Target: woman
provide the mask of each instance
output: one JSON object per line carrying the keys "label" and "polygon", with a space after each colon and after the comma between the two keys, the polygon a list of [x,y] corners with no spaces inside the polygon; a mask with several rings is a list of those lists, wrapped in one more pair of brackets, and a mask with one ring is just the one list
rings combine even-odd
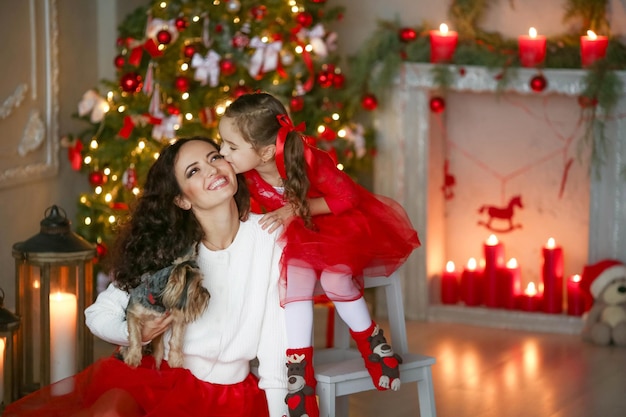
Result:
{"label": "woman", "polygon": [[[71,409],[77,416],[100,415],[100,409],[106,409],[107,415],[140,416],[258,416],[281,417],[286,415],[287,376],[284,361],[286,338],[283,312],[278,299],[278,263],[280,251],[275,244],[276,235],[266,233],[258,223],[259,216],[248,213],[249,199],[245,187],[238,187],[238,177],[220,154],[217,144],[206,138],[195,137],[180,140],[165,148],[149,172],[143,193],[134,209],[130,222],[122,228],[113,257],[114,281],[85,312],[87,324],[95,335],[113,344],[128,345],[128,331],[125,319],[125,309],[129,300],[128,290],[136,287],[142,274],[157,271],[168,266],[191,247],[197,248],[197,262],[204,276],[204,285],[211,294],[209,305],[199,319],[187,325],[184,340],[184,368],[170,368],[167,363],[169,334],[165,334],[165,360],[158,371],[151,356],[145,356],[140,367],[133,369],[117,358],[104,359],[75,377],[77,389],[70,395],[78,402]],[[172,319],[166,314],[143,327],[142,338],[146,343],[167,329]],[[27,398],[7,408],[7,416],[21,415],[19,403],[25,401],[23,409],[28,409]],[[250,372],[250,360],[259,359],[258,378]],[[37,412],[29,415],[72,415],[67,408],[59,414]],[[111,414],[114,407],[118,414]]]}

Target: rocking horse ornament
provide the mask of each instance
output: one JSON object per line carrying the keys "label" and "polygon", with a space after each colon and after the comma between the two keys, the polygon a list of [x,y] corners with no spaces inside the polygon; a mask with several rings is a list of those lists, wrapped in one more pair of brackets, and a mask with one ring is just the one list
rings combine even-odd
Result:
{"label": "rocking horse ornament", "polygon": [[[507,206],[503,207],[484,205],[479,209],[479,213],[487,213],[488,217],[487,222],[479,221],[478,224],[485,227],[493,232],[504,233],[510,232],[517,228],[522,228],[522,224],[514,224],[513,220],[514,210],[515,207],[523,208],[522,200],[520,194],[511,198]],[[492,225],[493,220],[499,220],[501,223],[508,224],[508,228],[500,226],[493,227]]]}

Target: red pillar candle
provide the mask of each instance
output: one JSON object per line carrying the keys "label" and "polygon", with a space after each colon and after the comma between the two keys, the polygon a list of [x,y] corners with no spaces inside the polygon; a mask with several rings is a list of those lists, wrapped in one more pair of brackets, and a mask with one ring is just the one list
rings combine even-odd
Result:
{"label": "red pillar candle", "polygon": [[580,288],[581,276],[577,274],[576,275],[570,276],[567,281],[567,314],[574,316],[581,316],[585,311],[586,306],[587,302],[587,297],[583,290]]}
{"label": "red pillar candle", "polygon": [[499,242],[496,236],[491,234],[483,246],[485,263],[483,278],[483,291],[484,297],[483,302],[488,307],[499,307],[497,289],[498,273],[498,269],[504,267],[504,248],[503,244]]}
{"label": "red pillar candle", "polygon": [[481,304],[483,291],[482,286],[482,274],[477,268],[477,264],[476,259],[470,258],[467,263],[467,264],[462,273],[461,278],[461,302],[462,300],[466,306],[476,306]]}
{"label": "red pillar candle", "polygon": [[583,67],[589,67],[597,60],[602,59],[605,57],[608,44],[608,36],[597,36],[593,31],[589,30],[587,32],[587,36],[581,36],[580,42],[581,60]]}
{"label": "red pillar candle", "polygon": [[563,251],[561,247],[557,246],[553,238],[549,238],[546,245],[542,250],[543,256],[542,281],[543,287],[543,311],[547,313],[553,313],[560,314],[563,310]]}
{"label": "red pillar candle", "polygon": [[498,305],[500,307],[508,309],[514,309],[516,305],[516,298],[521,292],[521,270],[516,259],[512,258],[506,263],[505,267],[498,269],[497,295]]}
{"label": "red pillar candle", "polygon": [[430,30],[430,59],[432,63],[448,62],[452,60],[458,40],[458,34],[454,31],[449,31],[447,25],[442,23],[439,30]]}
{"label": "red pillar candle", "polygon": [[459,299],[459,275],[455,269],[455,265],[453,261],[448,261],[446,265],[446,270],[443,272],[441,282],[441,300],[443,304],[454,304],[458,303]]}
{"label": "red pillar candle", "polygon": [[527,286],[523,294],[517,295],[517,300],[518,308],[523,311],[534,312],[539,311],[541,308],[542,300],[540,296],[537,291],[535,284],[532,282],[527,285]]}
{"label": "red pillar candle", "polygon": [[531,27],[529,30],[529,35],[519,35],[518,40],[519,57],[522,66],[527,67],[536,67],[544,62],[546,51],[546,36],[538,35],[535,28]]}

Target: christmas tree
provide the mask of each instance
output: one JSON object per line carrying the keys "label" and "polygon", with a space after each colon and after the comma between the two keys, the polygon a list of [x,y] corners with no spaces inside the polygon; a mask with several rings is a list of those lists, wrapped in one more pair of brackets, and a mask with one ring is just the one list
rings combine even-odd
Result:
{"label": "christmas tree", "polygon": [[73,169],[87,174],[93,190],[80,196],[76,225],[79,234],[98,245],[99,255],[103,257],[114,237],[116,226],[140,191],[145,175],[162,147],[177,137],[200,135],[218,138],[217,123],[222,112],[233,99],[247,92],[267,91],[281,99],[288,109],[295,123],[306,122],[308,135],[314,139],[317,146],[328,151],[336,160],[339,167],[352,174],[370,165],[373,149],[373,130],[354,121],[358,109],[373,110],[376,106],[375,96],[360,96],[347,88],[348,79],[341,69],[339,59],[335,52],[336,34],[328,31],[328,24],[341,18],[343,10],[338,7],[326,9],[326,0],[270,0],[263,2],[244,0],[168,0],[154,1],[130,14],[120,26],[117,47],[119,53],[114,60],[116,80],[102,80],[99,87],[86,92],[79,104],[77,116],[88,124],[83,132],[65,137],[63,142],[68,148],[68,157]]}

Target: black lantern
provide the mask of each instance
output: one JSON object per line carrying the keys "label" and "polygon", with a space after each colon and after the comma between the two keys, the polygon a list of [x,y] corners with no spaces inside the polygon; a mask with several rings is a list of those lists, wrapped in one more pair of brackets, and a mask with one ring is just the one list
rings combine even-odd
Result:
{"label": "black lantern", "polygon": [[93,261],[96,254],[96,247],[70,230],[70,222],[62,209],[54,205],[46,210],[45,217],[40,223],[40,233],[25,241],[13,244],[13,256],[16,260],[16,310],[21,319],[21,325],[17,335],[17,350],[19,358],[20,370],[18,377],[19,395],[24,395],[51,383],[59,381],[80,371],[93,362],[93,336],[85,327],[84,310],[93,300],[95,284],[93,276]]}
{"label": "black lantern", "polygon": [[3,289],[0,289],[0,404],[4,405],[10,403],[17,398],[18,389],[15,385],[16,377],[18,370],[17,361],[14,360],[17,356],[16,348],[17,344],[17,331],[21,320],[15,314],[4,308],[4,298],[5,294]]}

